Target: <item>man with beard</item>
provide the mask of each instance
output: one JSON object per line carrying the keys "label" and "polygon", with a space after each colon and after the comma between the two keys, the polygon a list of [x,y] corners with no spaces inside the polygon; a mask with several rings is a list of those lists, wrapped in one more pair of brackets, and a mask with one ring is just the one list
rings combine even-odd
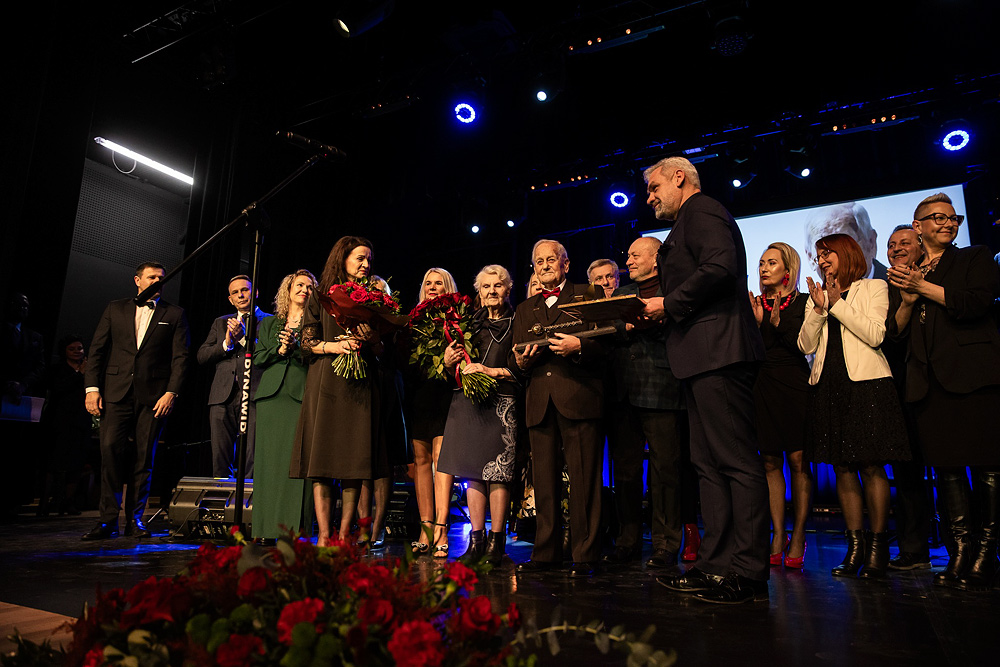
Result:
{"label": "man with beard", "polygon": [[654,208],[657,220],[675,222],[657,255],[663,296],[649,298],[643,316],[656,320],[667,319],[667,353],[672,373],[683,381],[691,435],[691,458],[699,477],[705,531],[696,565],[682,575],[659,577],[657,581],[673,591],[692,593],[705,602],[731,604],[768,600],[769,537],[768,488],[756,441],[752,391],[759,363],[765,358],[764,345],[746,295],[746,255],[742,236],[731,214],[718,202],[701,193],[698,172],[687,159],[672,156],[645,170],[649,205]]}

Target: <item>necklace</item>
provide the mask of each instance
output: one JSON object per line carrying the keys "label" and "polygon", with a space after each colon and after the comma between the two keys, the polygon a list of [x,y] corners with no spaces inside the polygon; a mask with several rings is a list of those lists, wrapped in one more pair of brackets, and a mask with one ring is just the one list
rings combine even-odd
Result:
{"label": "necklace", "polygon": [[[794,297],[794,293],[790,293],[779,305],[779,312],[785,310],[790,304]],[[773,311],[773,306],[767,301],[769,300],[765,298],[761,300],[763,308],[769,312]]]}
{"label": "necklace", "polygon": [[919,267],[920,272],[925,276],[935,270],[940,260],[940,255],[932,260],[928,264]]}

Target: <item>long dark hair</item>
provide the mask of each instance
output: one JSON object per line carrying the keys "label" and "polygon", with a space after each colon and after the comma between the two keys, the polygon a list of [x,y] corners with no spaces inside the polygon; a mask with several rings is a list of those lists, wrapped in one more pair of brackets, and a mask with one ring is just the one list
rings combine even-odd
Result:
{"label": "long dark hair", "polygon": [[364,246],[373,252],[372,243],[366,238],[355,236],[343,236],[335,243],[329,254],[323,269],[320,280],[320,291],[325,294],[330,287],[335,284],[345,282],[348,278],[345,267],[347,256],[357,247]]}

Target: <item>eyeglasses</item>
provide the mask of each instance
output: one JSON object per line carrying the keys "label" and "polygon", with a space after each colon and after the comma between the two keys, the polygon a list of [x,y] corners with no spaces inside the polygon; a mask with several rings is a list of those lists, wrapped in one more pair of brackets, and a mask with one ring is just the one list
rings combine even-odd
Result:
{"label": "eyeglasses", "polygon": [[832,254],[836,254],[833,250],[825,249],[818,249],[817,255],[818,259],[826,259]]}
{"label": "eyeglasses", "polygon": [[943,225],[945,222],[950,221],[960,226],[964,220],[964,215],[954,215],[950,216],[940,213],[934,213],[918,220],[921,222],[933,220],[936,224]]}

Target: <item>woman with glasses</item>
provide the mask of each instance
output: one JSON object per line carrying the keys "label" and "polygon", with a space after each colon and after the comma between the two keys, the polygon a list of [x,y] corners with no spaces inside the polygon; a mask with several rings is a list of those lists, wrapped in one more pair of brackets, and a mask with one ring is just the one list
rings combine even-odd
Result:
{"label": "woman with glasses", "polygon": [[[958,249],[952,245],[964,217],[956,214],[949,196],[940,193],[924,199],[916,208],[913,224],[926,253],[918,266],[890,268],[888,278],[893,287],[888,332],[893,339],[909,339],[906,401],[914,405],[919,443],[927,463],[935,467],[939,495],[950,531],[948,566],[935,576],[934,584],[968,590],[990,590],[998,573],[997,544],[997,518],[1000,507],[1000,446],[996,436],[995,414],[1000,402],[1000,337],[993,314],[994,301],[1000,294],[1000,272],[985,245]],[[976,489],[974,496],[965,467],[971,466]]]}
{"label": "woman with glasses", "polygon": [[[885,320],[888,309],[888,287],[883,280],[862,279],[868,272],[867,260],[856,240],[844,234],[831,234],[816,242],[819,271],[824,280],[822,286],[807,278],[810,295],[798,339],[800,352],[815,355],[809,379],[810,389],[807,417],[806,459],[832,464],[836,473],[836,492],[845,519],[848,551],[842,563],[831,571],[834,576],[874,578],[885,577],[889,556],[887,527],[891,492],[884,465],[888,461],[909,460],[911,455],[900,405],[887,361],[879,348],[885,335]],[[867,504],[871,531],[863,532],[863,508]]]}

